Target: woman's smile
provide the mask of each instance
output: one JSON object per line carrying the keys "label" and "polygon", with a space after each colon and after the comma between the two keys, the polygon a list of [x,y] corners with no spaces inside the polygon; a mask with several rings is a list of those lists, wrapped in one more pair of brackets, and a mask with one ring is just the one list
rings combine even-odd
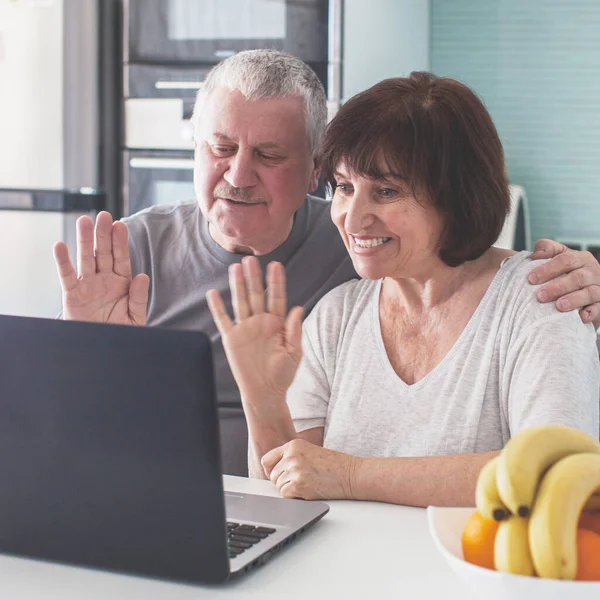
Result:
{"label": "woman's smile", "polygon": [[388,237],[360,236],[356,236],[349,234],[349,238],[352,252],[363,255],[375,253],[384,247],[392,238]]}

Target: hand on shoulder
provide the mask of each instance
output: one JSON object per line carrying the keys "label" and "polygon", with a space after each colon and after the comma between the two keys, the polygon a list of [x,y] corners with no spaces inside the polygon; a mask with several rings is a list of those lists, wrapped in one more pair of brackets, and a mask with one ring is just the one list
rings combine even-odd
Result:
{"label": "hand on shoulder", "polygon": [[549,302],[556,301],[557,309],[562,312],[578,309],[581,318],[584,323],[593,323],[596,329],[600,326],[600,264],[592,254],[586,251],[579,251],[571,249],[560,243],[547,239],[541,239],[536,242],[532,256],[532,260],[543,259],[551,259],[533,269],[529,275],[529,282],[533,284],[545,284],[537,291],[537,297],[540,302]]}

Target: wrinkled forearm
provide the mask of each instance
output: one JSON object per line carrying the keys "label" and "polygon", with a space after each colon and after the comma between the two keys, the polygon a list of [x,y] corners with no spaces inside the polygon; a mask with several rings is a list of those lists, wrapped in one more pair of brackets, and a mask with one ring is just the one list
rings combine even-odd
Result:
{"label": "wrinkled forearm", "polygon": [[376,501],[420,507],[432,505],[441,506],[474,506],[475,490],[478,475],[484,464],[500,451],[482,453],[427,457],[371,458],[356,458],[353,468],[350,482],[352,499],[370,501]]}
{"label": "wrinkled forearm", "polygon": [[249,441],[248,452],[248,461],[249,477],[266,479],[260,460],[269,451],[286,443],[297,437],[293,422],[284,396],[280,398],[259,399],[243,398],[242,402],[248,426],[248,437]]}

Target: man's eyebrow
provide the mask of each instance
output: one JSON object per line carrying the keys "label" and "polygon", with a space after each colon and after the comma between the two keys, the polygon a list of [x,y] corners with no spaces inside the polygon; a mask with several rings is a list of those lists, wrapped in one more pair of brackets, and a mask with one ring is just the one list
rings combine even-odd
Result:
{"label": "man's eyebrow", "polygon": [[276,143],[277,142],[266,142],[259,144],[255,147],[258,149],[264,149],[281,150],[283,149],[281,145]]}
{"label": "man's eyebrow", "polygon": [[[275,142],[264,142],[256,146],[257,149],[266,150],[283,150],[283,147],[279,144]],[[211,134],[213,138],[219,141],[233,143],[237,143],[225,134],[219,132],[215,132]]]}
{"label": "man's eyebrow", "polygon": [[231,142],[233,140],[226,135],[218,132],[214,132],[213,134],[212,132],[212,137],[217,139],[221,141],[227,141]]}

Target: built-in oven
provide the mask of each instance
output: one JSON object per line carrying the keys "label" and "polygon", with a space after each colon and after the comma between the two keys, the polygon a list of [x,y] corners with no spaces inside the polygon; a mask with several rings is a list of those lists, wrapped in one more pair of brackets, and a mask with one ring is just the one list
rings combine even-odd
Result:
{"label": "built-in oven", "polygon": [[311,65],[328,91],[328,112],[331,117],[339,105],[340,92],[341,20],[341,0],[124,0],[123,96],[124,126],[122,141],[123,174],[122,214],[126,216],[154,204],[181,202],[194,197],[192,182],[193,131],[190,121],[197,92],[212,67],[222,59],[244,49],[269,47],[288,51]]}
{"label": "built-in oven", "polygon": [[314,67],[320,65],[325,69],[328,61],[328,38],[329,0],[125,0],[125,45],[127,62],[152,64],[215,63],[242,50],[261,48],[271,48],[286,51],[300,58]]}
{"label": "built-in oven", "polygon": [[211,67],[172,67],[160,65],[145,65],[131,64],[124,67],[124,121],[125,127],[124,144],[126,148],[137,149],[193,149],[193,135],[190,119],[192,115],[196,94]]}
{"label": "built-in oven", "polygon": [[125,217],[155,204],[174,204],[194,199],[193,180],[193,132],[190,120],[193,110],[196,93],[210,67],[172,67],[161,65],[137,65],[125,65],[124,74],[124,128],[122,213]]}
{"label": "built-in oven", "polygon": [[193,151],[168,151],[128,150],[123,153],[124,193],[125,201],[123,209],[124,216],[130,215],[150,206],[165,204],[172,205],[191,201],[195,199],[193,180]]}

